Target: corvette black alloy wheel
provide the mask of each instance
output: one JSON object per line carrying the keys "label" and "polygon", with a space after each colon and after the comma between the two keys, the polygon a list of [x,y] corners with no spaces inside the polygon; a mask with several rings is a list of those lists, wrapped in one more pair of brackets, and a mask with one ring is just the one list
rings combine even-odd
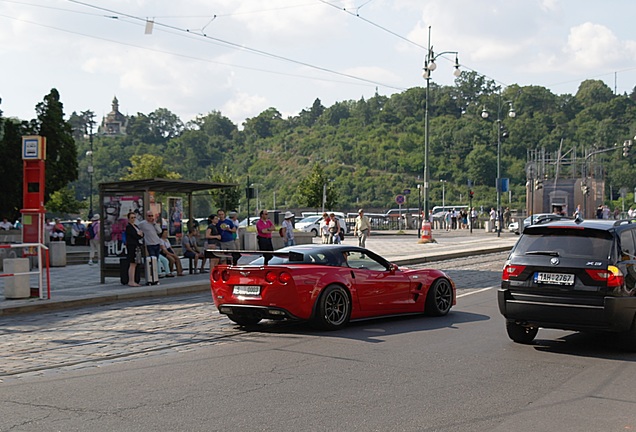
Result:
{"label": "corvette black alloy wheel", "polygon": [[349,321],[351,312],[351,304],[349,296],[346,290],[340,286],[330,285],[324,291],[318,300],[318,304],[315,323],[319,328],[330,330],[335,330],[346,326]]}
{"label": "corvette black alloy wheel", "polygon": [[451,283],[446,279],[439,279],[433,283],[433,284],[429,290],[426,301],[425,309],[425,313],[432,316],[442,316],[447,314],[451,309],[453,298],[453,292]]}

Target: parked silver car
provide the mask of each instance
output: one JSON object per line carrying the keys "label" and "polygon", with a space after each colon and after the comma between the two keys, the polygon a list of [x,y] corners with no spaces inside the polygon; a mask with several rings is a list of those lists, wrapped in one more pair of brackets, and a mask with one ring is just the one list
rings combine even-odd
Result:
{"label": "parked silver car", "polygon": [[[523,229],[527,228],[528,226],[533,225],[540,224],[556,220],[571,219],[567,217],[562,215],[551,213],[540,213],[529,216],[523,220]],[[509,224],[508,228],[509,232],[512,232],[518,235],[520,234],[519,223],[518,221]]]}

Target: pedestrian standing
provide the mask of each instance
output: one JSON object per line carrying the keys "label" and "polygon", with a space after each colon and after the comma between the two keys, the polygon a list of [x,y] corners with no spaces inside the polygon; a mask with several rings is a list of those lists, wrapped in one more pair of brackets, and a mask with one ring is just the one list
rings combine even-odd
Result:
{"label": "pedestrian standing", "polygon": [[100,214],[95,214],[91,219],[91,223],[88,229],[89,244],[90,248],[89,253],[89,260],[88,264],[91,265],[95,262],[92,260],[96,257],[97,262],[100,262],[101,251],[100,248]]}
{"label": "pedestrian standing", "polygon": [[149,256],[153,256],[159,259],[161,249],[160,246],[160,237],[162,230],[161,226],[156,223],[155,216],[152,210],[147,211],[145,220],[139,222],[138,227],[144,234],[144,243]]}
{"label": "pedestrian standing", "polygon": [[323,244],[328,244],[329,242],[329,226],[330,220],[329,216],[325,211],[322,216],[322,221],[320,225],[321,235]]}
{"label": "pedestrian standing", "polygon": [[284,241],[284,247],[292,246],[296,245],[294,237],[292,219],[294,218],[294,214],[289,211],[287,211],[284,216],[284,220],[282,224],[282,234]]}
{"label": "pedestrian standing", "polygon": [[330,218],[329,227],[329,244],[340,244],[340,227],[339,222],[334,213],[330,213],[329,218]]}
{"label": "pedestrian standing", "polygon": [[235,230],[233,234],[234,240],[234,250],[240,250],[241,248],[240,243],[239,230],[240,222],[238,219],[238,212],[234,210],[230,211],[228,215],[230,220],[232,221],[235,228]]}
{"label": "pedestrian standing", "polygon": [[368,217],[364,216],[364,212],[363,208],[358,210],[358,215],[356,218],[354,226],[354,236],[358,235],[358,243],[360,247],[365,248],[366,246],[366,240],[371,234],[371,226]]}
{"label": "pedestrian standing", "polygon": [[136,268],[137,264],[141,262],[141,249],[143,242],[144,233],[136,224],[136,214],[133,212],[129,212],[127,216],[128,220],[128,223],[125,230],[126,236],[127,257],[129,262],[128,277],[128,285],[132,287],[137,287],[141,286],[135,281]]}
{"label": "pedestrian standing", "polygon": [[257,238],[259,250],[264,251],[273,251],[272,237],[272,233],[275,229],[274,224],[268,218],[268,214],[267,210],[261,210],[259,215],[260,217],[256,224],[257,232]]}

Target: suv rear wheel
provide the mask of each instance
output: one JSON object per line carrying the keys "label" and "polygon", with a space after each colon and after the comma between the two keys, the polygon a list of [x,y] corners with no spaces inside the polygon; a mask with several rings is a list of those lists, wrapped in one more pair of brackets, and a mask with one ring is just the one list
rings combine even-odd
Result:
{"label": "suv rear wheel", "polygon": [[636,352],[636,316],[629,330],[620,334],[619,339],[620,347],[625,350],[629,352]]}
{"label": "suv rear wheel", "polygon": [[508,320],[506,323],[506,328],[508,335],[510,339],[517,343],[525,344],[529,344],[533,341],[536,336],[538,332],[538,327],[525,326],[518,323],[514,321]]}

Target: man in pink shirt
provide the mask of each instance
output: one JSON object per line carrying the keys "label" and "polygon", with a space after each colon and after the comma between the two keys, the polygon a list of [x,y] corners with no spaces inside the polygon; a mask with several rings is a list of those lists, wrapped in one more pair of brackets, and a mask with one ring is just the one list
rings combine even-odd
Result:
{"label": "man in pink shirt", "polygon": [[260,210],[260,218],[256,224],[257,234],[257,238],[259,250],[264,251],[274,251],[271,238],[272,238],[272,233],[275,229],[274,225],[268,218],[268,214],[267,210]]}

